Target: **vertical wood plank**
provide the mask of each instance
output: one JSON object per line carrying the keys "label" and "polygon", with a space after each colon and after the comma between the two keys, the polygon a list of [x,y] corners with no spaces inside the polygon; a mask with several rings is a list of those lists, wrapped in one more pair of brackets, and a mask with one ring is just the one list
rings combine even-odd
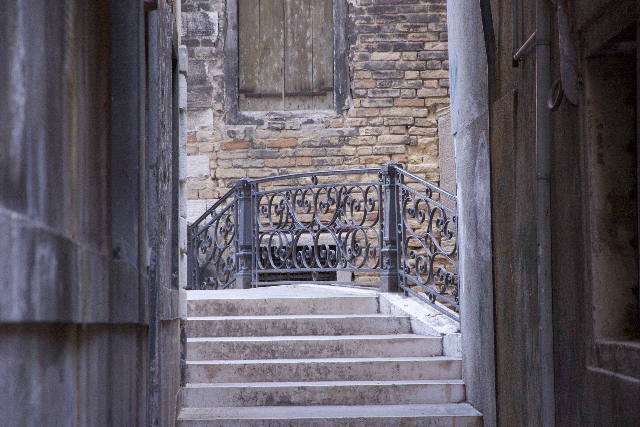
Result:
{"label": "vertical wood plank", "polygon": [[[317,92],[322,88],[333,87],[333,0],[314,0],[312,4],[311,15],[312,40],[313,44],[313,60],[312,64],[313,74],[313,84],[312,89]],[[324,96],[314,97],[313,104],[313,109],[333,109],[333,91]]]}
{"label": "vertical wood plank", "polygon": [[[238,35],[239,87],[240,91],[244,89],[247,90],[260,91],[258,78],[259,68],[259,36],[260,26],[258,10],[259,11],[260,0],[238,0]],[[239,93],[239,108],[242,110],[254,110],[258,107],[256,106],[253,98],[246,98]]]}
{"label": "vertical wood plank", "polygon": [[[285,56],[285,92],[309,92],[313,90],[313,58],[313,50],[311,20],[311,0],[286,0]],[[305,110],[313,108],[313,97],[285,97],[285,110]]]}
{"label": "vertical wood plank", "polygon": [[[260,56],[259,68],[258,72],[261,92],[270,93],[284,93],[284,31],[285,25],[284,0],[260,0]],[[264,111],[273,110],[281,110],[285,107],[283,106],[284,98],[266,98],[258,100],[259,109]]]}

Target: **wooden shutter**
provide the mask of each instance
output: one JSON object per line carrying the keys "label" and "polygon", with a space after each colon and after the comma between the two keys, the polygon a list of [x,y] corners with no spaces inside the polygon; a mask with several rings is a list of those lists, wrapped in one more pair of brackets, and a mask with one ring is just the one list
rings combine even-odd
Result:
{"label": "wooden shutter", "polygon": [[239,0],[239,109],[246,111],[292,110],[333,109],[333,9],[332,0]]}

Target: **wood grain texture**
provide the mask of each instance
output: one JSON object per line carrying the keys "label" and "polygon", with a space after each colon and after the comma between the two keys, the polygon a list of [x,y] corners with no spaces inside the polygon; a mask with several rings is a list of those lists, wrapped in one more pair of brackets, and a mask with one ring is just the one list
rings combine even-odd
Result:
{"label": "wood grain texture", "polygon": [[[286,0],[286,25],[285,38],[286,42],[285,55],[285,92],[311,92],[313,81],[313,50],[311,20],[311,0]],[[305,110],[313,108],[313,97],[285,97],[285,110]]]}

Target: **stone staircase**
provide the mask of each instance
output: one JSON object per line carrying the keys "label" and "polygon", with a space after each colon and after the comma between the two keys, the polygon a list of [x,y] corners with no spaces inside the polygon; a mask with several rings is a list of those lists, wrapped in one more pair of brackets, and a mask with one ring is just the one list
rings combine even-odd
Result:
{"label": "stone staircase", "polygon": [[179,427],[231,426],[482,426],[482,415],[465,402],[465,386],[461,380],[461,358],[443,355],[443,337],[412,334],[413,318],[395,307],[395,314],[381,314],[381,294],[366,290],[305,285],[242,290],[208,291],[189,291],[187,305],[187,384],[181,391],[178,423]]}

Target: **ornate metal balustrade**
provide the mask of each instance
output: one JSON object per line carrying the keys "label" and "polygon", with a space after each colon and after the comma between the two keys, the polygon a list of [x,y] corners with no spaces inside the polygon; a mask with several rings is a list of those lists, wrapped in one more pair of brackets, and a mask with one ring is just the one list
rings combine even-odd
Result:
{"label": "ornate metal balustrade", "polygon": [[189,227],[189,288],[194,289],[222,289],[230,286],[241,288],[278,284],[308,283],[353,284],[376,286],[385,291],[404,291],[425,301],[457,320],[459,289],[457,270],[457,224],[456,197],[428,182],[400,168],[400,164],[388,163],[379,168],[327,171],[293,174],[252,180],[243,179]]}

